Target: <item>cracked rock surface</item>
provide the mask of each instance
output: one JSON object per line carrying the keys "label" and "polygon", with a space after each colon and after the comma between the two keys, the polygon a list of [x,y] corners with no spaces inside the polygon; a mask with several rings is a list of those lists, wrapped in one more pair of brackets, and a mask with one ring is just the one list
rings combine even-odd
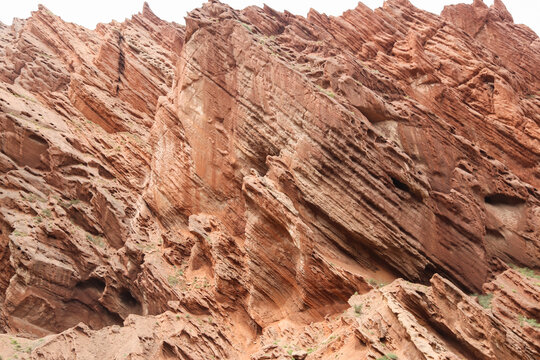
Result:
{"label": "cracked rock surface", "polygon": [[540,358],[540,50],[540,38],[526,26],[516,24],[501,0],[488,7],[482,0],[446,7],[440,16],[417,9],[407,0],[388,0],[375,11],[361,4],[335,18],[311,10],[307,17],[251,6],[239,11],[213,0],[187,14],[185,26],[160,20],[148,6],[122,23],[99,24],[94,31],[62,20],[42,6],[28,18],[0,28],[0,352],[4,359],[175,359],[192,360],[441,359],[531,360]]}

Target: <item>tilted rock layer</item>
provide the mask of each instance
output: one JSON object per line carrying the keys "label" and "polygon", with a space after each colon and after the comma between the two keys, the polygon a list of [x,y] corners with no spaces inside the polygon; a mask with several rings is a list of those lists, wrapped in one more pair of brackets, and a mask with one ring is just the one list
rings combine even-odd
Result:
{"label": "tilted rock layer", "polygon": [[159,20],[145,3],[143,11],[122,23],[99,24],[94,31],[63,21],[42,6],[29,18],[0,28],[0,295],[0,352],[4,359],[300,359],[539,359],[540,351],[540,217],[540,38],[526,26],[515,24],[501,0],[489,7],[479,0],[470,5],[447,6],[440,17],[415,8],[406,0],[390,0],[374,11],[363,5],[334,18],[312,11],[305,17],[252,6],[240,11],[213,0],[188,14],[185,26]]}

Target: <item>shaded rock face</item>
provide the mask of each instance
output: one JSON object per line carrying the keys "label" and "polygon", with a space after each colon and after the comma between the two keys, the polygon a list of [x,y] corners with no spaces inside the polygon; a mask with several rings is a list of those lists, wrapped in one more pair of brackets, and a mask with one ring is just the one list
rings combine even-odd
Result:
{"label": "shaded rock face", "polygon": [[537,359],[540,355],[540,284],[536,272],[540,266],[540,40],[528,27],[516,25],[500,0],[488,8],[482,1],[446,7],[440,17],[415,8],[406,0],[390,0],[374,12],[361,4],[337,18],[311,11],[306,18],[259,7],[237,10],[213,0],[187,15],[185,26],[159,20],[145,3],[143,11],[122,23],[99,24],[93,31],[65,22],[42,7],[29,18],[0,28],[0,330],[0,353],[32,359],[308,359]]}

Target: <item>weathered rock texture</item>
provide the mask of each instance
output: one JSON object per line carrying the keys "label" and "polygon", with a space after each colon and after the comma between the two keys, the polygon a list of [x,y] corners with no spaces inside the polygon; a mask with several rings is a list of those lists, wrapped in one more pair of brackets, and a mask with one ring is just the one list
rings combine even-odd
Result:
{"label": "weathered rock texture", "polygon": [[540,277],[540,165],[540,38],[526,26],[516,25],[500,0],[488,8],[482,1],[446,7],[440,17],[415,8],[406,0],[389,0],[375,12],[361,4],[337,18],[311,11],[306,18],[255,6],[239,11],[213,0],[187,15],[186,26],[161,21],[145,4],[143,12],[122,23],[99,24],[93,31],[65,22],[41,6],[31,18],[0,26],[0,330],[1,356],[34,359],[432,359],[539,359]]}

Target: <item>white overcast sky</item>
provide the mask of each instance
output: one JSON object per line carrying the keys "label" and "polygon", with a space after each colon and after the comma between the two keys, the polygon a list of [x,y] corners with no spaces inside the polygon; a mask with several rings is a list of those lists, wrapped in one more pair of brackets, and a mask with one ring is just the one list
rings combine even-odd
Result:
{"label": "white overcast sky", "polygon": [[[67,0],[0,0],[0,21],[6,24],[11,24],[13,17],[25,18],[30,16],[30,12],[36,10],[39,3],[43,4],[51,11],[65,20],[79,24],[91,29],[99,22],[108,22],[114,19],[120,21],[140,11],[145,0],[87,0],[83,1]],[[310,8],[329,15],[340,15],[343,11],[354,8],[357,4],[357,0],[253,0],[222,0],[238,10],[250,5],[260,5],[264,3],[277,10],[287,10],[293,13],[305,16]],[[183,18],[188,11],[200,6],[204,1],[201,0],[148,0],[150,7],[162,19],[184,23]],[[512,14],[516,23],[524,23],[540,34],[540,0],[502,0]],[[472,0],[410,0],[416,6],[439,15],[445,4],[472,3]],[[363,0],[362,2],[372,8],[380,7],[384,0]],[[483,0],[488,5],[493,4],[493,0]]]}

